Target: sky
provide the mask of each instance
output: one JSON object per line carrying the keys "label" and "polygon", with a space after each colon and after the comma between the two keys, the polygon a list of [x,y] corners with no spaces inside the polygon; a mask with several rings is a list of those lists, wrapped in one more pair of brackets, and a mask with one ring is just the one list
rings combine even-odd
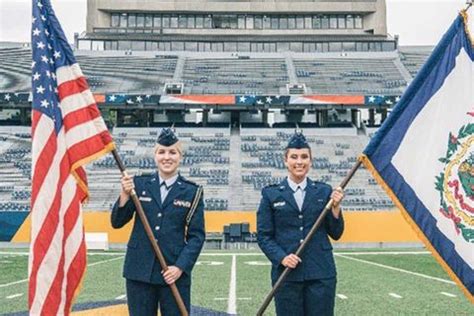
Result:
{"label": "sky", "polygon": [[[434,45],[439,41],[454,19],[459,11],[466,6],[466,0],[386,0],[387,6],[387,21],[388,33],[392,35],[399,35],[399,43],[404,46],[411,45]],[[23,42],[28,42],[30,38],[31,0],[0,0],[0,41]],[[74,32],[81,33],[86,29],[87,0],[51,0],[54,9],[70,42],[73,43]],[[471,29],[474,30],[473,18],[471,20]]]}

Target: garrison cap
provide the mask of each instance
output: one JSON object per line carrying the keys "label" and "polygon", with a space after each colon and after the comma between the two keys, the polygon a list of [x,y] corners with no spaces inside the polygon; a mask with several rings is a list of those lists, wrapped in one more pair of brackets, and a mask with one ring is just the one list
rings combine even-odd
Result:
{"label": "garrison cap", "polygon": [[174,132],[171,128],[163,128],[159,136],[158,135],[157,143],[166,147],[171,146],[178,142],[178,138]]}
{"label": "garrison cap", "polygon": [[295,149],[310,148],[310,147],[306,139],[301,130],[296,130],[289,140],[288,144],[286,148],[287,149],[291,149],[291,148]]}

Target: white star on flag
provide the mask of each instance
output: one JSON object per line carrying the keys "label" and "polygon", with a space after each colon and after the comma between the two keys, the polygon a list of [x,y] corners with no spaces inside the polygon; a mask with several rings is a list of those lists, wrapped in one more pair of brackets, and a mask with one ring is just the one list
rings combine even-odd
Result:
{"label": "white star on flag", "polygon": [[9,94],[6,94],[4,98],[5,100],[9,101],[11,97]]}
{"label": "white star on flag", "polygon": [[48,59],[47,56],[43,55],[42,57],[41,55],[41,60],[46,63],[48,63]]}
{"label": "white star on flag", "polygon": [[42,94],[44,93],[45,88],[41,85],[36,88],[37,93]]}
{"label": "white star on flag", "polygon": [[239,100],[240,102],[244,103],[246,100],[245,96],[241,96]]}
{"label": "white star on flag", "polygon": [[47,108],[49,104],[49,102],[48,101],[44,99],[44,100],[41,101],[41,105],[42,107],[46,107]]}
{"label": "white star on flag", "polygon": [[272,102],[272,98],[271,97],[267,97],[266,100],[267,103],[271,103]]}
{"label": "white star on flag", "polygon": [[40,41],[40,42],[37,43],[37,48],[44,49],[45,45],[44,43]]}
{"label": "white star on flag", "polygon": [[41,10],[43,6],[41,2],[39,1],[38,0],[37,5]]}
{"label": "white star on flag", "polygon": [[39,36],[41,32],[38,28],[35,28],[33,31],[33,35],[35,36]]}
{"label": "white star on flag", "polygon": [[31,65],[31,68],[34,68],[36,64],[36,63],[34,60]]}
{"label": "white star on flag", "polygon": [[113,95],[109,97],[109,101],[114,102],[116,99],[116,97],[117,96]]}
{"label": "white star on flag", "polygon": [[374,96],[370,96],[369,98],[369,102],[371,103],[375,102],[375,97]]}
{"label": "white star on flag", "polygon": [[55,51],[54,54],[54,58],[58,59],[59,58],[61,57],[61,53],[59,51]]}
{"label": "white star on flag", "polygon": [[139,95],[136,99],[137,102],[141,102],[142,101],[142,97],[140,96]]}

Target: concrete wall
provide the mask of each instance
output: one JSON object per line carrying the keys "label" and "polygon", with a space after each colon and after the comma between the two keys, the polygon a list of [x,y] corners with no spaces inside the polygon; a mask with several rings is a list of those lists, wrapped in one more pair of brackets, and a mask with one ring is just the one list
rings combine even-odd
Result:
{"label": "concrete wall", "polygon": [[[345,225],[345,231],[338,243],[414,243],[420,241],[415,233],[404,219],[402,215],[399,211],[358,211],[356,212],[344,211]],[[107,233],[109,242],[114,243],[123,243],[127,242],[131,232],[132,225],[132,221],[121,229],[112,229],[110,222],[110,212],[84,212],[84,224],[86,232],[103,232]],[[250,231],[256,232],[256,212],[208,211],[205,216],[206,226],[206,232],[223,232],[223,226],[232,223],[250,223]],[[15,243],[25,243],[29,242],[30,232],[30,218],[28,217],[21,226],[16,234],[11,241]]]}
{"label": "concrete wall", "polygon": [[[204,0],[200,1],[178,0],[172,1],[166,0],[88,0],[87,28],[87,32],[92,32],[94,27],[110,27],[110,12],[145,12],[149,13],[158,12],[215,13],[221,12],[236,13],[328,13],[346,13],[363,14],[365,15],[363,23],[365,29],[357,31],[363,35],[365,30],[373,30],[374,35],[386,35],[386,7],[385,0],[354,0],[350,1],[342,0],[326,0],[322,1],[314,0],[299,0],[295,1],[281,0],[237,1]],[[341,34],[348,34],[348,30],[340,30]],[[285,34],[288,30],[282,30],[279,34]],[[350,33],[355,33],[353,29]]]}

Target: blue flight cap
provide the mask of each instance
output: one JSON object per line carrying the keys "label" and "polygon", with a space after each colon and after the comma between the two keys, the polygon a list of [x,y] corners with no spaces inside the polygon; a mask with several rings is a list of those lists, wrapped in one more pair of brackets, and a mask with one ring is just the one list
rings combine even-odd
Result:
{"label": "blue flight cap", "polygon": [[178,138],[177,137],[171,128],[163,128],[159,136],[158,137],[157,143],[166,147],[171,146],[178,142]]}
{"label": "blue flight cap", "polygon": [[301,131],[295,131],[294,135],[290,138],[287,146],[286,149],[292,149],[290,148],[299,149],[306,148],[310,149],[310,147],[305,137],[302,133]]}

